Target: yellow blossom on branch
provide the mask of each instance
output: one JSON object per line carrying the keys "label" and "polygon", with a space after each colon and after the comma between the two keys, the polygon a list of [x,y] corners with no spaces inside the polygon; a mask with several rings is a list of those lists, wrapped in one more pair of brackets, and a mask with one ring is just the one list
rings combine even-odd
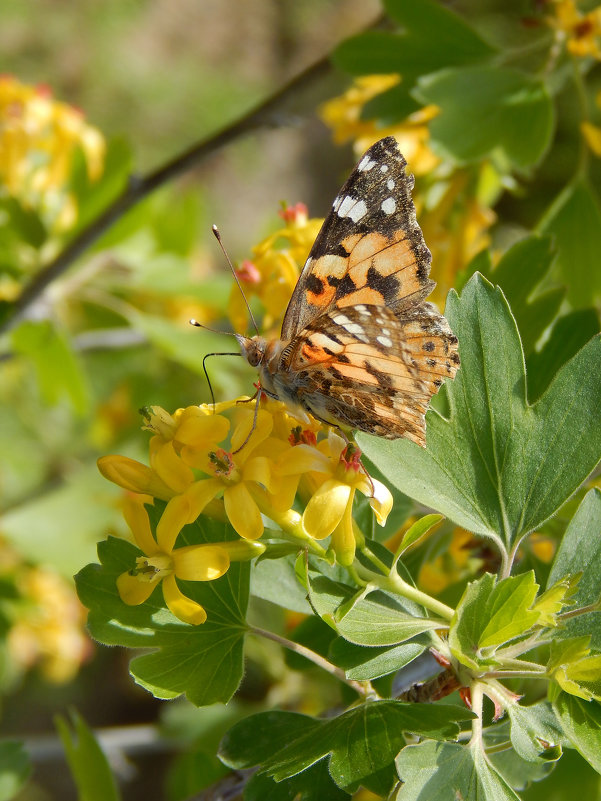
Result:
{"label": "yellow blossom on branch", "polygon": [[[322,219],[309,219],[306,206],[300,203],[293,206],[283,208],[280,213],[286,225],[269,236],[253,249],[251,259],[243,261],[235,271],[249,301],[253,295],[259,298],[265,310],[263,328],[267,330],[277,326],[280,322],[298,278],[301,269],[308,256],[311,247],[322,224]],[[238,287],[233,285],[228,305],[228,315],[236,332],[246,331],[248,326],[248,310]]]}
{"label": "yellow blossom on branch", "polygon": [[380,525],[384,525],[393,503],[392,495],[384,485],[367,474],[360,462],[361,451],[352,443],[347,443],[335,433],[331,433],[327,440],[323,440],[316,446],[300,442],[278,467],[278,473],[299,475],[307,473],[307,480],[313,490],[302,516],[303,527],[308,535],[319,540],[332,535],[331,548],[336,554],[338,562],[344,565],[350,565],[354,559],[356,544],[362,544],[362,538],[353,522],[353,501],[357,490],[366,495]]}
{"label": "yellow blossom on branch", "polygon": [[573,0],[554,0],[551,5],[553,15],[549,19],[549,24],[565,35],[567,51],[577,57],[591,57],[601,61],[601,5],[586,13],[581,12]]}
{"label": "yellow blossom on branch", "polygon": [[143,555],[137,558],[135,567],[119,576],[117,580],[117,589],[122,600],[128,605],[139,605],[149,598],[157,585],[161,582],[165,604],[177,618],[194,625],[202,624],[206,619],[206,612],[200,604],[184,595],[178,585],[177,579],[188,581],[210,581],[221,577],[229,569],[231,559],[249,559],[265,550],[260,544],[251,543],[230,542],[191,545],[174,548],[181,529],[195,516],[190,498],[183,495],[174,498],[168,503],[156,527],[156,540],[152,533],[147,512],[140,503],[131,500],[127,505],[125,511],[126,520]]}
{"label": "yellow blossom on branch", "polygon": [[255,421],[253,409],[240,410],[241,419],[231,437],[230,452],[220,448],[208,454],[207,478],[201,478],[186,490],[186,494],[192,498],[195,506],[202,512],[208,502],[222,495],[226,514],[230,522],[239,535],[246,539],[255,540],[262,536],[264,528],[261,512],[256,498],[258,489],[264,488],[268,499],[282,511],[282,497],[286,509],[290,508],[294,500],[294,491],[291,495],[280,480],[274,475],[275,459],[290,447],[286,443],[275,437],[270,436],[273,426],[273,416],[263,409],[259,410]]}
{"label": "yellow blossom on branch", "polygon": [[87,123],[79,109],[54,99],[46,86],[32,86],[19,82],[14,76],[4,75],[0,78],[0,182],[9,194],[19,199],[22,204],[36,208],[44,215],[49,225],[61,229],[72,225],[76,212],[73,201],[66,189],[76,148],[81,148],[84,154],[89,177],[93,181],[101,175],[104,163],[105,143],[101,133]]}
{"label": "yellow blossom on branch", "polygon": [[355,152],[358,157],[377,141],[386,136],[390,135],[395,137],[412,173],[416,175],[428,175],[441,161],[430,148],[428,123],[438,114],[438,108],[433,105],[426,106],[410,114],[404,119],[385,126],[380,126],[373,120],[361,118],[364,105],[375,96],[399,83],[400,75],[374,75],[357,77],[352,86],[340,96],[332,99],[323,104],[320,110],[321,117],[332,130],[335,143],[342,143],[352,139]]}

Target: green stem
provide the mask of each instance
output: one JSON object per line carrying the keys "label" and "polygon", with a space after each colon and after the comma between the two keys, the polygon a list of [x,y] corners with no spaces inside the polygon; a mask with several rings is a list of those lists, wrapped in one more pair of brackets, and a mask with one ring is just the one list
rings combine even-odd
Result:
{"label": "green stem", "polygon": [[471,700],[472,710],[477,716],[472,722],[472,735],[469,743],[470,747],[483,749],[482,733],[483,729],[482,717],[483,705],[483,688],[480,682],[476,681],[470,686],[471,694]]}
{"label": "green stem", "polygon": [[361,697],[378,697],[376,692],[369,681],[361,682],[348,679],[342,669],[336,666],[320,655],[305,646],[285,638],[272,632],[256,627],[250,627],[249,632],[256,635],[273,641],[293,652],[304,657],[327,672],[346,684],[358,693]]}
{"label": "green stem", "polygon": [[354,566],[360,576],[379,588],[404,597],[419,604],[441,618],[441,628],[448,626],[454,614],[454,610],[450,607],[407,583],[396,573],[389,574],[386,566],[380,562],[387,575],[381,575],[367,569],[356,560]]}

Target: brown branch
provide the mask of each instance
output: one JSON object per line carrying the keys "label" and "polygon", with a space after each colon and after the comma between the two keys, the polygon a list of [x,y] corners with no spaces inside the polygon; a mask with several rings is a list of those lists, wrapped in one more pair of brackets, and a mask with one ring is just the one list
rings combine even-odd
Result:
{"label": "brown branch", "polygon": [[301,91],[327,75],[332,68],[327,55],[301,72],[266,100],[256,106],[237,120],[175,157],[167,163],[145,176],[130,176],[128,183],[120,195],[107,206],[104,211],[74,238],[56,258],[45,266],[25,288],[14,304],[8,317],[0,325],[0,334],[11,329],[24,315],[26,311],[55,279],[61,276],[74,261],[131,208],[159,187],[188,170],[221,148],[245,134],[263,127],[282,124],[283,109],[286,103]]}

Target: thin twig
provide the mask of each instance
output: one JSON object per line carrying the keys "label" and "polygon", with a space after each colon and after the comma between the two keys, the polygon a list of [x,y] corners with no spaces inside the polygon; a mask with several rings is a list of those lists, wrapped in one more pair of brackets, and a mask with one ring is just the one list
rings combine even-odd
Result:
{"label": "thin twig", "polygon": [[256,627],[252,627],[248,630],[255,635],[270,639],[297,654],[306,658],[355,690],[360,696],[365,697],[375,692],[369,682],[359,682],[347,678],[344,671],[330,662],[319,654],[306,647],[299,643],[287,639],[270,631]]}
{"label": "thin twig", "polygon": [[311,85],[328,74],[332,68],[329,57],[325,56],[299,74],[271,96],[234,122],[174,158],[146,176],[130,176],[127,186],[117,198],[109,204],[105,210],[73,239],[58,256],[39,272],[14,303],[10,316],[0,324],[0,334],[12,328],[52,281],[61,276],[74,261],[131,208],[155,190],[188,170],[231,142],[248,133],[263,127],[282,124],[281,112],[286,103],[303,89]]}

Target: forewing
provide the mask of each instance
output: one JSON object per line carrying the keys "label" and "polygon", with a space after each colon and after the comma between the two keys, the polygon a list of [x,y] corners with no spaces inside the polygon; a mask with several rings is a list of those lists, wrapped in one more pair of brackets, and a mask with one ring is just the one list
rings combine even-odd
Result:
{"label": "forewing", "polygon": [[432,396],[437,392],[445,378],[454,378],[459,365],[457,339],[452,333],[445,318],[430,303],[422,303],[401,317],[386,307],[365,304],[334,310],[318,318],[299,335],[286,349],[281,370],[288,373],[290,381],[294,383],[298,399],[317,417],[325,421],[357,429],[389,439],[405,437],[425,447],[425,414]]}
{"label": "forewing", "polygon": [[415,307],[431,292],[434,284],[429,278],[431,256],[416,220],[415,210],[411,195],[414,179],[405,173],[406,162],[392,136],[375,143],[365,154],[340,191],[309,255],[287,309],[282,328],[282,340],[287,341],[295,337],[315,319],[335,307],[354,306],[358,304],[385,305],[399,312]]}

